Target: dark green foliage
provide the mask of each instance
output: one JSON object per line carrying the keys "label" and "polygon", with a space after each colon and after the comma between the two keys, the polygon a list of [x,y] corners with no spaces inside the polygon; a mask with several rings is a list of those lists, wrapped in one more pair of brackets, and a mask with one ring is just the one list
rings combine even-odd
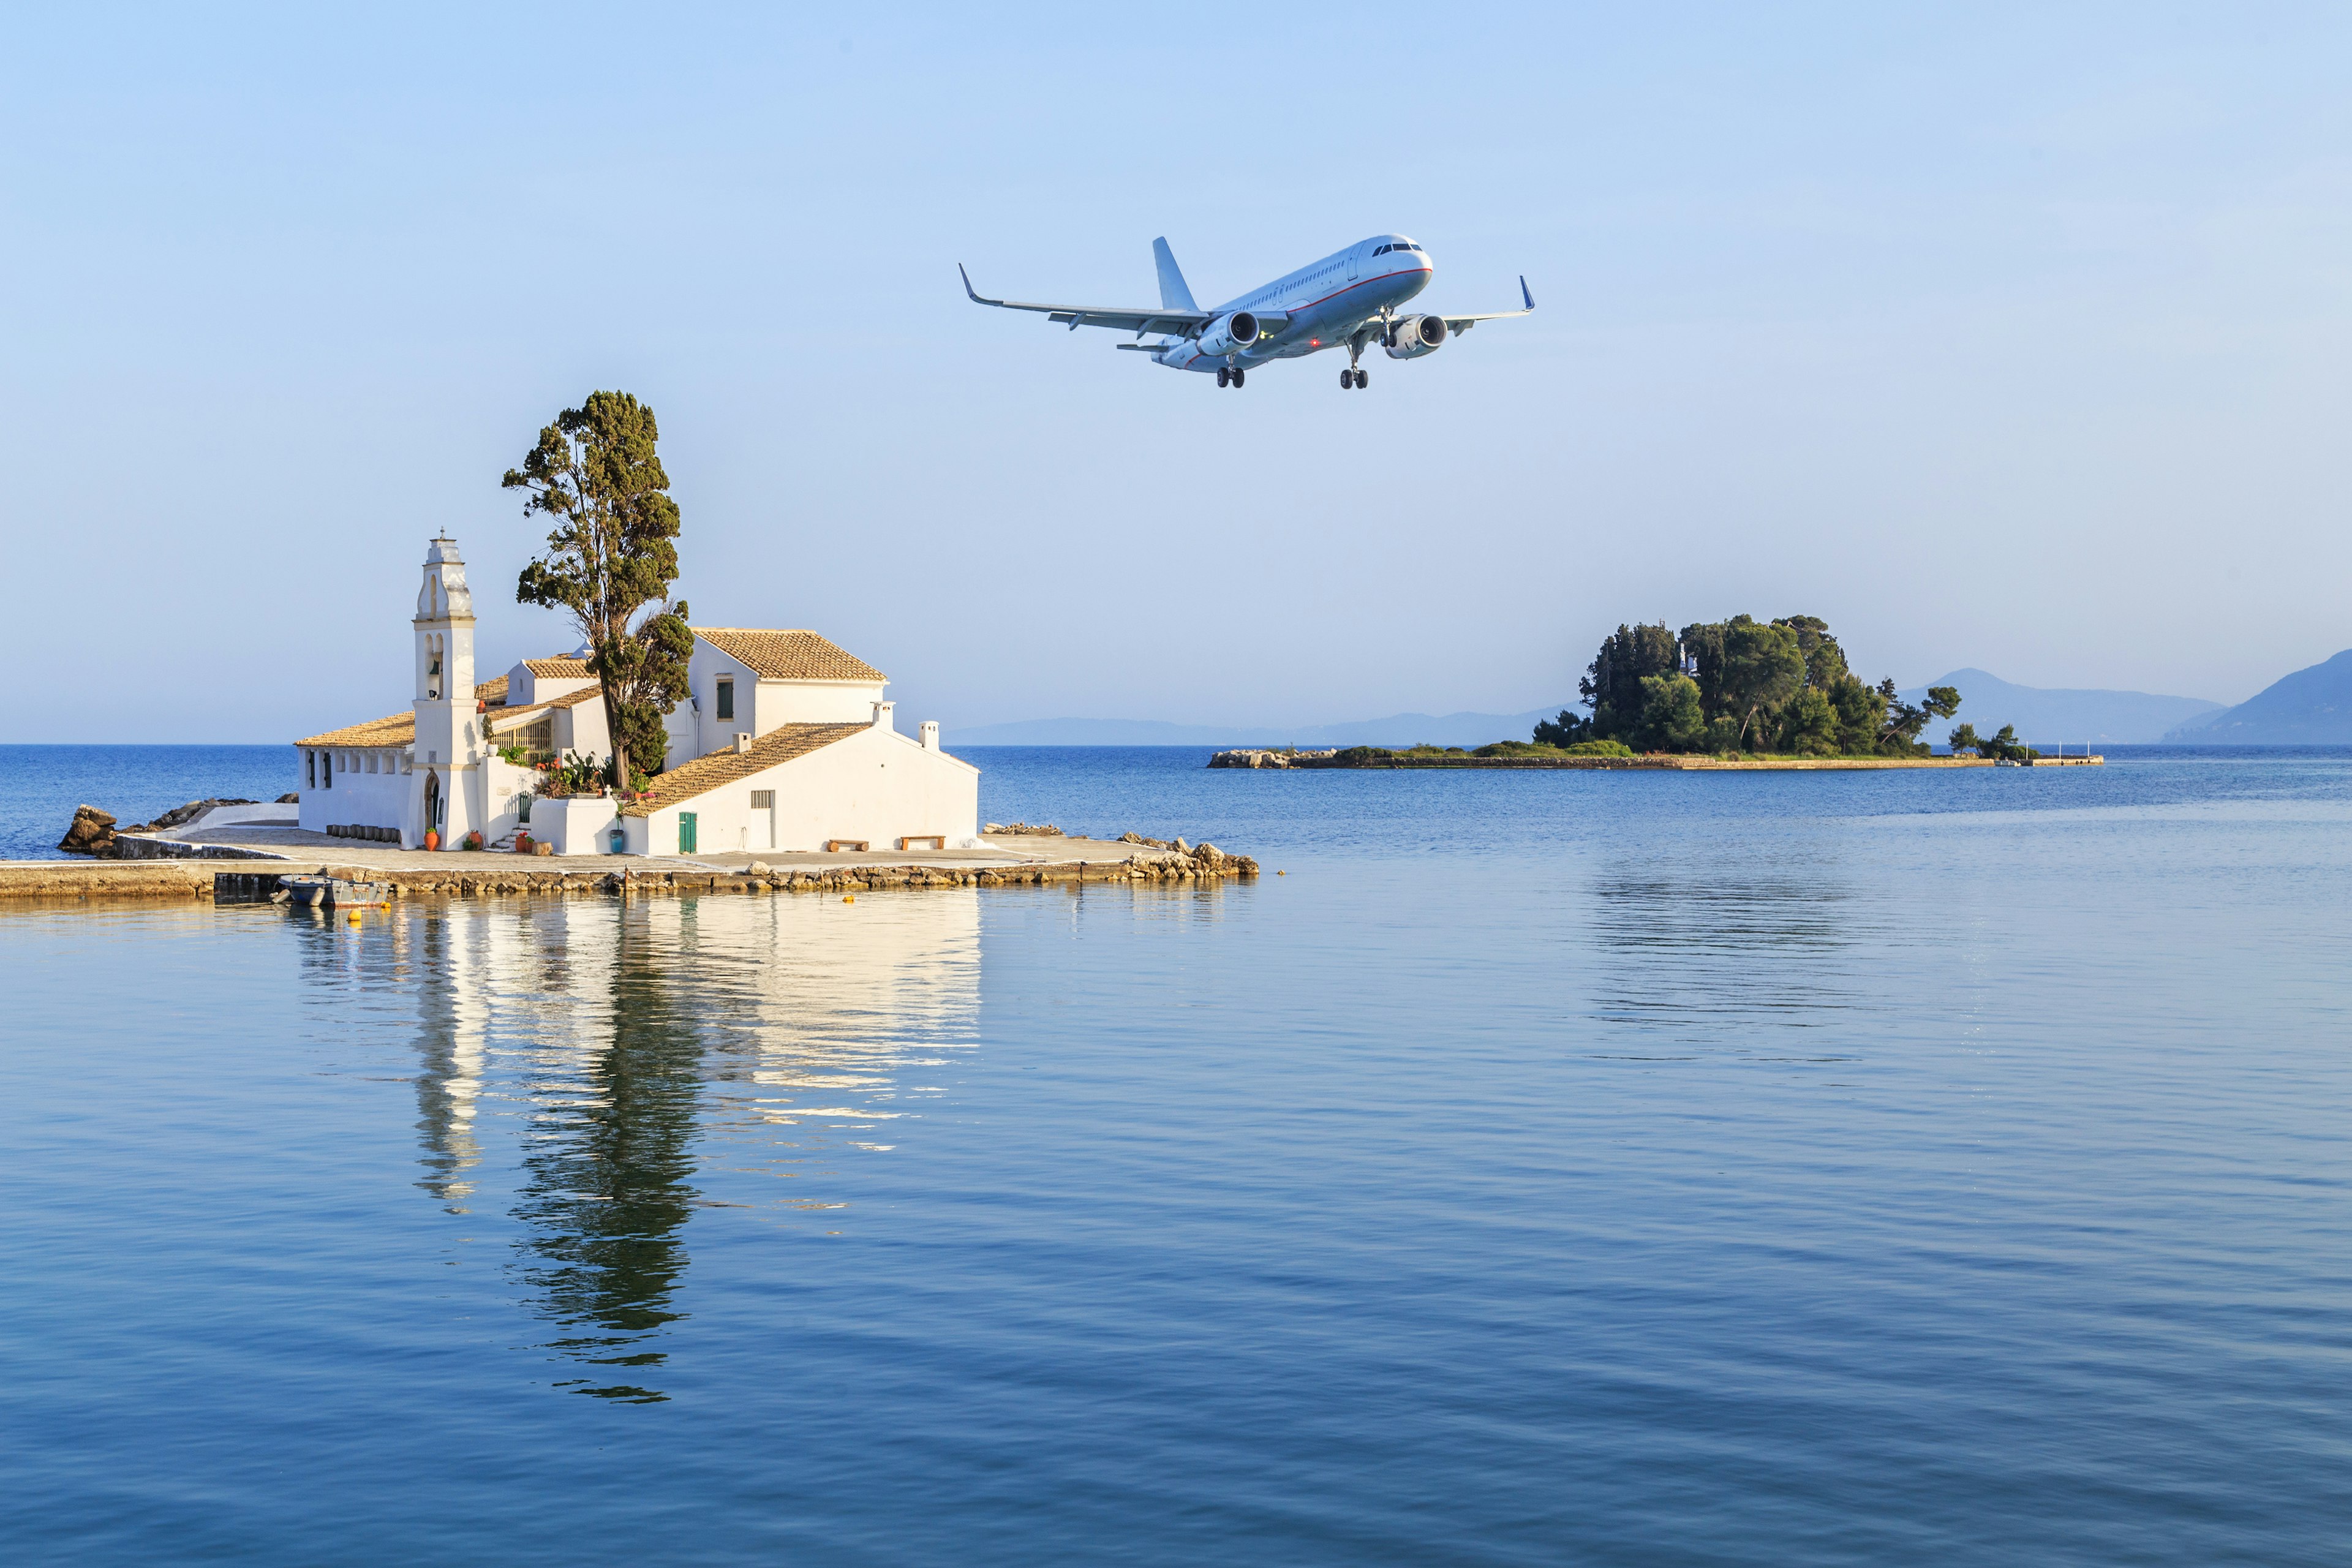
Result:
{"label": "dark green foliage", "polygon": [[1821,616],[1793,616],[1765,623],[1741,614],[1720,623],[1694,623],[1674,636],[1663,626],[1622,626],[1605,640],[1579,687],[1592,717],[1567,713],[1536,727],[1537,742],[1570,748],[1585,740],[1625,743],[1646,751],[1717,752],[1776,750],[1803,755],[1919,754],[1918,734],[1931,716],[1949,717],[1959,702],[1952,688],[1934,688],[1921,706],[1900,703],[1891,679],[1874,688],[1853,675],[1843,648]]}
{"label": "dark green foliage", "polygon": [[1808,685],[1787,704],[1781,715],[1780,750],[1799,755],[1835,755],[1842,748],[1838,712],[1827,694]]}
{"label": "dark green foliage", "polygon": [[2005,724],[1994,736],[1975,739],[1975,748],[1980,756],[1998,761],[2030,761],[2040,756],[2038,750],[2018,743],[2013,725]]}
{"label": "dark green foliage", "polygon": [[1633,743],[1643,751],[1685,752],[1695,750],[1703,742],[1706,725],[1696,682],[1677,671],[1642,679],[1642,708],[1633,738]]}
{"label": "dark green foliage", "polygon": [[1746,746],[1752,731],[1759,744],[1765,738],[1771,716],[1802,687],[1807,670],[1796,633],[1784,626],[1761,625],[1743,614],[1726,625],[1720,684],[1725,712],[1740,720],[1739,742]]}
{"label": "dark green foliage", "polygon": [[1535,727],[1532,739],[1536,745],[1554,747],[1569,747],[1591,737],[1591,721],[1569,710],[1563,710],[1555,721],[1538,721]]}
{"label": "dark green foliage", "polygon": [[1917,741],[1931,718],[1949,718],[1957,711],[1961,700],[1957,689],[1949,687],[1929,688],[1925,704],[1915,705],[1899,700],[1892,678],[1884,680],[1878,689],[1885,703],[1885,716],[1881,726],[1877,750],[1885,753],[1897,755],[1924,753],[1927,749]]}
{"label": "dark green foliage", "polygon": [[1948,735],[1948,744],[1951,753],[1956,756],[1966,751],[1979,751],[1980,739],[1971,723],[1964,722],[1955,727]]}
{"label": "dark green foliage", "polygon": [[1580,684],[1580,694],[1593,712],[1590,733],[1603,738],[1628,734],[1639,726],[1644,702],[1642,682],[1646,678],[1680,672],[1682,660],[1675,635],[1663,624],[1620,626],[1603,644]]}
{"label": "dark green foliage", "polygon": [[599,679],[614,751],[612,775],[616,784],[661,767],[667,745],[663,719],[686,694],[692,640],[686,605],[667,598],[677,574],[680,516],[656,451],[658,429],[653,411],[628,394],[599,391],[545,427],[520,468],[505,473],[502,488],[527,489],[525,514],[552,518],[549,553],[529,563],[519,578],[518,601],[570,611],[590,649],[588,668]]}

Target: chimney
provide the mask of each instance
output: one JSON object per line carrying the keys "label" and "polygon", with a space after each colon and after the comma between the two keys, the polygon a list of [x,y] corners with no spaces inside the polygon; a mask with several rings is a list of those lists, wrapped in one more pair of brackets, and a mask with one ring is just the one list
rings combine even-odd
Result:
{"label": "chimney", "polygon": [[748,732],[737,731],[733,738],[733,748],[736,753],[740,755],[748,753],[751,748],[754,738]]}
{"label": "chimney", "polygon": [[919,727],[920,742],[923,749],[935,752],[940,751],[940,727],[938,721],[923,721]]}
{"label": "chimney", "polygon": [[877,700],[873,703],[873,725],[877,728],[891,731],[895,730],[893,716],[895,708],[895,701]]}

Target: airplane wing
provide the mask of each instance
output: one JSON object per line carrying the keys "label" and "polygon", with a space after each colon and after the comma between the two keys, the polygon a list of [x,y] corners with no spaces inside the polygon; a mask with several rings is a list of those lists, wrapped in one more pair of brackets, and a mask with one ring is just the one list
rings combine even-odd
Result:
{"label": "airplane wing", "polygon": [[1151,331],[1193,338],[1218,318],[1214,312],[1172,310],[1162,308],[1127,308],[1092,307],[1014,301],[979,296],[971,284],[967,272],[959,265],[968,296],[976,303],[1007,309],[1044,313],[1054,322],[1066,323],[1072,331],[1080,325],[1106,327],[1131,331],[1139,337]]}
{"label": "airplane wing", "polygon": [[1531,313],[1535,308],[1524,277],[1519,278],[1525,308],[1516,310],[1472,315],[1444,317],[1449,332],[1457,333],[1465,331],[1476,323],[1483,321],[1515,318]]}

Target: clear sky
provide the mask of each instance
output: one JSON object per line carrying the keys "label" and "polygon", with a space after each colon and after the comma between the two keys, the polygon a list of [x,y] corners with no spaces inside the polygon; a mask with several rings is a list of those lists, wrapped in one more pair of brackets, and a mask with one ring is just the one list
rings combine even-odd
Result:
{"label": "clear sky", "polygon": [[[2351,644],[2352,11],[2339,5],[2162,5],[897,7],[19,7],[0,56],[0,514],[16,673],[0,687],[0,741],[276,741],[403,707],[422,542],[446,526],[473,563],[483,671],[572,643],[553,616],[511,604],[511,582],[540,537],[497,480],[556,410],[603,386],[653,405],[685,521],[683,591],[702,623],[816,627],[892,674],[901,718],[959,725],[1066,715],[1284,724],[1565,701],[1598,637],[1622,620],[1823,615],[1864,673],[1910,683],[1970,664],[2028,685],[2124,687],[2233,700]],[[1433,310],[1507,309],[1524,271],[1541,307],[1340,392],[1333,357],[1264,370],[1240,393],[961,297],[958,260],[985,292],[1111,304],[1157,300],[1149,243],[1165,233],[1204,302],[1388,229],[1429,247]]]}

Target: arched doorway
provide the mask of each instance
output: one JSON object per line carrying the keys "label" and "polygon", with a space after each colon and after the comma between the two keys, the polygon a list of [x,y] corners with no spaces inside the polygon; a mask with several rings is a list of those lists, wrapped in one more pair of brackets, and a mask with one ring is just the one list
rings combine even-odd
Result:
{"label": "arched doorway", "polygon": [[[425,794],[425,822],[424,832],[431,832],[438,827],[441,818],[441,807],[440,790],[436,773],[428,773]],[[421,833],[418,841],[420,847],[425,841]]]}

